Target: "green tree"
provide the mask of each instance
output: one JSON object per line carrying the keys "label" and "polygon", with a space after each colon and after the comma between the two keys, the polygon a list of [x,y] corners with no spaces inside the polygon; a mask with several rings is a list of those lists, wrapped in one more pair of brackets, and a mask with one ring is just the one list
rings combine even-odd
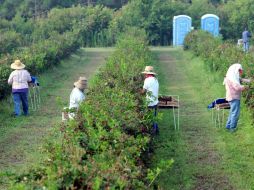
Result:
{"label": "green tree", "polygon": [[152,1],[146,0],[138,0],[136,1],[130,1],[127,5],[123,7],[121,11],[117,13],[117,15],[112,23],[112,29],[115,33],[123,31],[130,26],[134,26],[139,27],[143,29],[147,32],[150,43],[154,45],[166,45],[170,44],[172,37],[172,21],[174,16],[179,14],[183,14],[185,9],[187,9],[188,4],[176,1],[170,0],[164,1],[166,0],[156,0]]}
{"label": "green tree", "polygon": [[248,27],[250,31],[254,31],[254,20],[253,22],[254,15],[254,11],[253,13],[254,8],[254,4],[252,0],[234,0],[236,1],[231,1],[227,3],[222,11],[223,15],[223,22],[225,22],[225,26],[224,35],[228,38],[234,39],[241,38],[241,34],[245,27]]}
{"label": "green tree", "polygon": [[209,13],[210,14],[217,14],[217,10],[213,4],[209,3],[209,0],[201,0],[203,1],[197,0],[193,0],[191,6],[189,6],[186,12],[187,16],[188,14],[192,19],[192,21],[194,28],[200,28],[201,17],[205,14]]}

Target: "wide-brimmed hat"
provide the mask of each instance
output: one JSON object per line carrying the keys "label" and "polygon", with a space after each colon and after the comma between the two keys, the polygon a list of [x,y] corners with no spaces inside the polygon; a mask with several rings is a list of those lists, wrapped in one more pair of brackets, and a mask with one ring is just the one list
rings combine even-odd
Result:
{"label": "wide-brimmed hat", "polygon": [[25,67],[25,65],[19,60],[15,60],[15,62],[11,64],[11,69],[18,70],[26,68]]}
{"label": "wide-brimmed hat", "polygon": [[157,75],[154,71],[154,70],[153,66],[146,66],[145,69],[146,70],[141,73],[146,74],[150,74]]}
{"label": "wide-brimmed hat", "polygon": [[86,88],[87,86],[87,78],[85,77],[79,77],[79,80],[75,82],[74,81],[74,86],[82,90]]}

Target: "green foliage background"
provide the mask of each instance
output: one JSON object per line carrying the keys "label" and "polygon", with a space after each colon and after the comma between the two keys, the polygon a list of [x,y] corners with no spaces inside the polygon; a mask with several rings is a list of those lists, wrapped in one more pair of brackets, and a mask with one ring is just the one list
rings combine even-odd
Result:
{"label": "green foliage background", "polygon": [[[8,22],[6,21],[11,21],[20,26],[18,32],[21,30],[27,34],[31,34],[32,26],[29,22],[30,18],[46,18],[51,9],[58,8],[62,10],[62,8],[69,8],[75,6],[91,6],[98,5],[107,6],[116,12],[110,25],[114,31],[122,32],[126,27],[135,26],[144,29],[148,35],[150,44],[155,45],[167,45],[171,44],[172,38],[172,20],[174,16],[182,14],[190,15],[193,21],[193,25],[196,29],[200,29],[200,20],[201,16],[208,13],[218,15],[220,19],[220,32],[225,39],[236,39],[241,37],[241,33],[245,27],[248,27],[252,32],[254,28],[252,17],[253,17],[253,4],[252,0],[181,0],[155,0],[151,1],[145,0],[131,0],[133,1],[123,0],[119,1],[113,0],[48,0],[19,0],[15,1],[11,0],[1,0],[0,10],[1,26],[5,26]],[[20,25],[22,19],[24,24],[25,25]]]}

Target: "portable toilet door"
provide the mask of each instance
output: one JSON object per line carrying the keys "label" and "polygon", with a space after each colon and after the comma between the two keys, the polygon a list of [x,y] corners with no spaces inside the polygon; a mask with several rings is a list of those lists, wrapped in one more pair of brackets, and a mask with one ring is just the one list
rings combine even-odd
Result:
{"label": "portable toilet door", "polygon": [[219,34],[219,17],[213,14],[206,14],[201,17],[201,29],[205,31],[207,31],[213,35],[214,36],[218,36]]}
{"label": "portable toilet door", "polygon": [[173,46],[179,46],[183,45],[185,37],[191,30],[192,26],[192,22],[191,17],[190,17],[186,15],[178,15],[173,17]]}

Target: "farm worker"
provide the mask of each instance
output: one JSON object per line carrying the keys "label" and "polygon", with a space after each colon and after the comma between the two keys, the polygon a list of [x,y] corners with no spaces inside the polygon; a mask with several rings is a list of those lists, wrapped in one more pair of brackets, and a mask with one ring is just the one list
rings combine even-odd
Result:
{"label": "farm worker", "polygon": [[246,27],[242,34],[243,46],[244,52],[248,52],[249,50],[249,43],[251,36],[251,34],[247,29]]}
{"label": "farm worker", "polygon": [[[158,81],[156,77],[157,74],[154,72],[154,68],[151,66],[146,66],[144,71],[141,73],[145,74],[145,78],[143,88],[142,93],[146,93],[146,99],[148,104],[148,108],[154,110],[154,115],[156,118],[157,114],[158,94],[159,90],[159,85]],[[159,130],[158,125],[156,121],[153,121],[153,133],[155,134],[159,133]]]}
{"label": "farm worker", "polygon": [[[70,95],[70,100],[69,109],[72,110],[77,111],[78,108],[82,101],[85,100],[85,96],[84,91],[87,87],[87,81],[86,77],[80,77],[78,81],[74,82],[74,87]],[[73,119],[75,115],[75,113],[69,113],[69,118]]]}
{"label": "farm worker", "polygon": [[224,83],[226,90],[226,100],[229,102],[230,106],[230,111],[226,125],[226,129],[227,129],[232,132],[233,132],[236,130],[239,117],[240,113],[240,102],[241,92],[247,89],[248,88],[240,84],[240,76],[241,76],[243,72],[242,65],[238,63],[234,63],[236,64],[231,65],[228,70],[224,79],[223,85]]}
{"label": "farm worker", "polygon": [[24,69],[25,67],[25,65],[19,60],[15,60],[15,62],[11,64],[11,69],[15,70],[10,74],[8,81],[8,85],[12,85],[12,93],[14,104],[14,116],[19,116],[21,115],[20,110],[20,106],[22,102],[23,112],[23,113],[26,117],[28,114],[28,90],[29,88],[28,83],[32,81],[30,74],[28,71]]}

